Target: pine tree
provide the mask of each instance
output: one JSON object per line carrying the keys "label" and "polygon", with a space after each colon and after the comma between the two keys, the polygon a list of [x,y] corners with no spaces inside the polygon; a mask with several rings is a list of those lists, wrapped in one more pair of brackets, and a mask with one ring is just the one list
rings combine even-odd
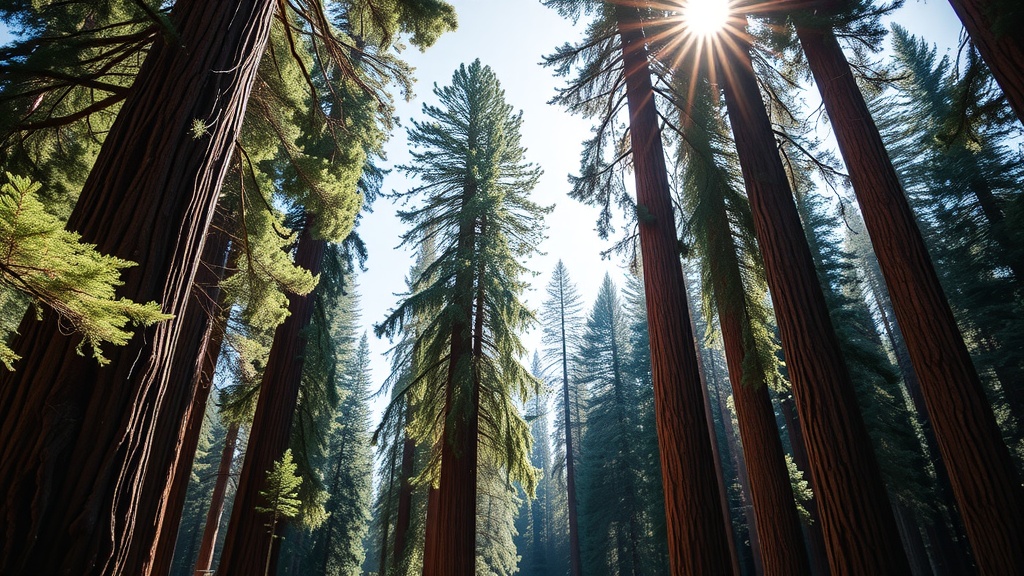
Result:
{"label": "pine tree", "polygon": [[525,498],[519,512],[516,546],[521,555],[520,572],[525,576],[542,576],[554,571],[555,558],[550,554],[557,527],[553,524],[553,501],[550,494],[557,489],[553,478],[552,459],[549,433],[548,390],[539,353],[535,350],[531,364],[530,372],[541,384],[535,397],[527,404],[525,418],[530,424],[530,430],[533,440],[530,457],[531,465],[540,472],[534,498]]}
{"label": "pine tree", "polygon": [[423,204],[401,214],[414,227],[402,237],[405,243],[433,241],[438,255],[418,281],[413,291],[376,331],[390,336],[421,311],[437,314],[418,336],[420,352],[430,363],[418,366],[414,378],[425,389],[414,424],[423,440],[439,438],[435,448],[440,457],[439,488],[435,507],[428,512],[424,573],[430,575],[472,574],[475,569],[477,459],[505,468],[532,493],[535,478],[528,461],[529,431],[512,402],[512,393],[525,397],[535,382],[517,360],[523,349],[516,334],[534,319],[517,297],[524,286],[520,278],[527,271],[519,262],[535,250],[541,233],[539,220],[546,211],[526,198],[539,177],[539,170],[524,162],[519,133],[521,117],[513,114],[492,71],[477,61],[456,71],[450,86],[434,89],[442,106],[424,106],[429,122],[414,122],[408,136],[417,150],[405,171],[424,182],[404,196],[423,196]]}
{"label": "pine tree", "polygon": [[897,98],[881,97],[869,104],[883,126],[883,137],[914,209],[939,276],[980,373],[995,372],[1004,400],[1019,423],[1024,419],[1024,388],[1020,384],[1024,363],[1018,313],[1007,314],[1007,303],[1020,310],[1020,253],[1019,200],[1014,196],[1024,178],[1017,153],[1010,151],[1009,133],[999,111],[1002,107],[975,63],[959,74],[948,58],[938,59],[934,49],[910,35],[904,28],[893,26],[893,46],[901,79]]}
{"label": "pine tree", "polygon": [[[171,317],[161,313],[157,303],[138,304],[126,298],[115,298],[115,289],[122,283],[119,278],[123,269],[133,266],[132,262],[115,257],[100,255],[91,245],[80,243],[78,234],[64,230],[60,222],[46,211],[38,198],[39,184],[22,177],[6,173],[7,181],[0,188],[0,285],[20,291],[29,297],[41,314],[43,305],[55,311],[63,322],[82,337],[77,352],[83,355],[86,345],[100,366],[110,363],[100,350],[100,345],[108,342],[116,346],[125,346],[133,334],[125,325],[148,326]],[[0,360],[10,372],[20,357],[0,341]]]}
{"label": "pine tree", "polygon": [[[283,520],[297,516],[301,510],[302,503],[298,495],[303,479],[296,475],[296,466],[292,459],[291,449],[285,451],[281,459],[274,461],[271,469],[267,471],[265,486],[261,491],[265,504],[258,507],[257,511],[270,517],[269,522],[263,526],[269,535],[276,538],[277,523]],[[268,553],[265,561],[264,576],[269,576],[271,565],[271,553],[272,548],[268,547]]]}
{"label": "pine tree", "polygon": [[[871,6],[857,5],[836,15],[838,22],[830,22],[824,15],[795,15],[794,23],[803,51],[816,82],[850,174],[850,178],[918,378],[976,557],[983,571],[1008,572],[1021,563],[1024,545],[1016,536],[1024,533],[1024,489],[1001,437],[994,416],[938,278],[897,175],[832,28],[871,27],[873,19],[861,17],[861,12],[876,13]],[[999,502],[991,506],[993,496]]]}
{"label": "pine tree", "polygon": [[640,437],[635,407],[638,403],[638,391],[626,377],[624,367],[629,352],[621,301],[610,278],[606,274],[589,317],[578,359],[581,373],[581,382],[589,388],[587,415],[588,427],[580,445],[587,456],[581,467],[581,519],[587,536],[584,540],[586,573],[640,574],[646,572],[644,558],[648,556],[643,500],[640,490],[640,479],[644,471],[640,459],[642,452],[638,449]]}
{"label": "pine tree", "polygon": [[555,422],[558,429],[554,442],[560,453],[554,465],[560,474],[564,465],[567,510],[570,574],[582,574],[581,550],[578,506],[577,471],[581,438],[585,427],[582,416],[585,410],[581,393],[582,385],[570,378],[570,354],[575,354],[580,344],[581,313],[582,304],[575,286],[571,281],[563,263],[559,259],[547,288],[548,298],[542,308],[541,322],[543,331],[544,357],[548,364],[546,372],[557,374],[555,381],[561,383],[556,403],[557,412]]}

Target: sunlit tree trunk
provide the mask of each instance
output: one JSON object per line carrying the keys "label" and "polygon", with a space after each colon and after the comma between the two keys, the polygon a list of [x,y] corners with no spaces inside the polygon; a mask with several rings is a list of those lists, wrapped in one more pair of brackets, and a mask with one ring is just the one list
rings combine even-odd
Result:
{"label": "sunlit tree trunk", "polygon": [[803,428],[831,566],[833,574],[864,574],[905,573],[909,570],[869,437],[860,412],[815,269],[751,63],[746,32],[742,30],[726,40],[734,49],[725,50],[719,71],[759,243],[792,384],[794,398]]}
{"label": "sunlit tree trunk", "polygon": [[835,36],[827,29],[812,29],[798,25],[797,33],[820,92],[846,164],[901,329],[917,375],[933,427],[979,568],[986,574],[1008,574],[1024,565],[1024,492],[1008,450],[1001,437],[995,418],[941,287],[913,215],[875,125]]}
{"label": "sunlit tree trunk", "polygon": [[111,362],[106,368],[76,353],[80,338],[67,335],[52,311],[39,323],[30,316],[23,322],[15,348],[23,358],[15,372],[0,376],[0,492],[5,499],[0,538],[0,573],[144,573],[135,560],[147,557],[152,545],[131,528],[156,521],[139,516],[140,511],[154,509],[144,502],[161,497],[165,477],[155,486],[147,473],[151,447],[174,442],[179,428],[168,438],[156,438],[154,424],[162,414],[172,360],[206,233],[239,129],[277,3],[266,0],[210,2],[183,0],[175,5],[171,19],[179,34],[160,36],[153,46],[88,178],[68,225],[103,252],[140,263],[126,272],[119,294],[140,301],[160,300],[163,310],[178,317],[137,334],[127,346],[103,350]]}
{"label": "sunlit tree trunk", "polygon": [[[461,300],[459,308],[466,311],[466,317],[455,320],[452,324],[446,394],[444,428],[441,440],[441,475],[434,508],[428,507],[428,520],[426,546],[424,553],[424,576],[471,576],[475,573],[478,428],[479,389],[475,373],[469,390],[457,390],[461,383],[457,373],[464,368],[459,363],[472,362],[473,348],[473,326],[470,321],[474,300],[474,268],[464,265],[456,274],[454,292]],[[459,225],[457,249],[462,258],[472,261],[475,246],[474,221],[470,218],[462,218]],[[456,394],[467,394],[471,394],[469,408],[456,424],[451,417]],[[472,176],[467,176],[464,191],[464,208],[476,192],[477,184]]]}
{"label": "sunlit tree trunk", "polygon": [[[260,493],[264,488],[268,472],[288,447],[300,386],[306,343],[305,331],[310,324],[314,309],[315,294],[303,296],[289,294],[289,315],[277,329],[261,383],[257,405],[249,435],[247,446],[218,572],[222,574],[259,574],[264,567],[264,561],[281,540],[272,538],[266,527],[267,516],[256,512],[256,506],[266,505]],[[295,264],[319,275],[327,242],[312,236],[312,216],[308,215],[300,232],[295,253]]]}
{"label": "sunlit tree trunk", "polygon": [[1016,2],[997,0],[949,0],[951,4],[986,63],[989,67],[1019,119],[1024,123],[1024,43],[1021,39],[1021,27],[1024,23],[1024,19]]}
{"label": "sunlit tree trunk", "polygon": [[731,570],[725,525],[718,506],[719,496],[715,479],[708,428],[704,418],[694,339],[690,327],[666,167],[645,44],[638,7],[616,2],[614,8],[621,41],[630,124],[630,135],[638,208],[639,231],[648,314],[657,431],[664,489],[670,566],[673,574],[726,574]]}

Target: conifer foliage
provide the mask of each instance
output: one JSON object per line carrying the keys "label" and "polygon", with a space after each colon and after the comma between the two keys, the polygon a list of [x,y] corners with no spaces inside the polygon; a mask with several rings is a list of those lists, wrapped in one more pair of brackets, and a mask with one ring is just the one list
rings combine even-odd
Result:
{"label": "conifer foliage", "polygon": [[520,263],[536,249],[542,234],[541,217],[548,211],[527,198],[539,175],[539,170],[525,161],[519,130],[522,120],[507,103],[493,70],[476,61],[455,71],[450,86],[434,88],[440,106],[423,106],[428,122],[414,122],[408,137],[416,148],[405,171],[423,182],[402,196],[418,198],[419,205],[400,214],[413,228],[402,237],[405,243],[431,242],[437,254],[415,283],[412,291],[377,329],[380,334],[394,335],[403,325],[423,312],[430,319],[416,337],[420,355],[429,360],[419,365],[412,381],[424,390],[412,428],[420,430],[420,438],[433,444],[435,470],[439,470],[437,512],[427,517],[424,575],[468,575],[475,571],[477,464],[501,467],[532,494],[536,476],[528,460],[529,430],[513,401],[513,396],[528,397],[536,382],[517,359],[525,353],[517,335],[534,320],[532,314],[519,299],[527,269]]}

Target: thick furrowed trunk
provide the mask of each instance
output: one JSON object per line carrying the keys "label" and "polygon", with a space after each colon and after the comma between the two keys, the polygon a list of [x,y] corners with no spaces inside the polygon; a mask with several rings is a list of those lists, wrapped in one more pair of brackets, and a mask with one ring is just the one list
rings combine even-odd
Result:
{"label": "thick furrowed trunk", "polygon": [[[726,531],[726,537],[730,555],[732,574],[737,575],[741,574],[739,552],[735,539],[728,499],[728,493],[722,463],[718,438],[716,434],[709,389],[704,365],[699,348],[695,348],[700,380],[705,419],[707,423],[716,479],[719,490],[719,504]],[[687,283],[683,285],[687,295],[688,313],[688,318],[692,333],[697,334],[696,324],[693,316],[692,303],[692,292]],[[684,272],[684,282],[686,282],[686,276]]]}
{"label": "thick furrowed trunk", "polygon": [[[712,265],[719,268],[713,279],[724,347],[726,356],[741,439],[743,444],[755,521],[751,527],[756,534],[765,575],[788,575],[811,574],[781,441],[778,432],[764,372],[744,374],[744,359],[753,352],[744,344],[744,323],[749,321],[741,307],[726,301],[730,286],[742,286],[738,260],[725,257],[735,255],[735,245],[709,249],[711,253],[721,255]],[[709,243],[732,243],[730,238],[710,237]],[[722,203],[718,215],[727,223],[726,207]]]}
{"label": "thick furrowed trunk", "polygon": [[[439,486],[434,502],[428,501],[427,531],[423,571],[423,576],[473,576],[475,568],[479,388],[473,360],[474,348],[472,312],[475,299],[473,291],[475,270],[470,266],[462,266],[455,274],[454,293],[466,315],[452,323],[444,416],[444,428],[441,440],[441,469]],[[469,218],[463,217],[460,222],[457,249],[461,261],[473,262],[475,254],[475,223]],[[457,419],[453,413],[457,400],[456,395],[471,394],[469,410]],[[472,176],[467,176],[463,194],[463,210],[477,191],[477,184]],[[467,385],[464,363],[469,363],[470,381]],[[470,134],[470,148],[475,145],[475,136]]]}
{"label": "thick furrowed trunk", "polygon": [[[804,504],[809,516],[809,522],[803,523],[808,554],[813,573],[817,576],[828,576],[830,571],[817,503],[816,496]],[[804,475],[813,494],[818,494],[809,473],[810,467],[800,422],[797,419],[791,399],[782,397],[779,401],[780,408],[788,431],[793,453],[793,459],[798,468]]]}
{"label": "thick furrowed trunk", "polygon": [[[234,263],[230,261],[237,256],[237,250],[230,256],[230,236],[225,228],[227,220],[219,209],[210,228],[201,266],[196,274],[194,298],[187,309],[183,333],[176,349],[169,385],[170,392],[165,417],[158,424],[165,427],[182,422],[175,444],[156,446],[152,457],[153,483],[160,482],[160,472],[167,483],[158,516],[157,536],[153,538],[154,546],[147,567],[151,576],[166,576],[171,570],[177,533],[183,510],[194,458],[197,449],[217,361],[226,328],[227,318],[223,311],[225,295],[219,286]],[[167,437],[165,433],[158,429],[158,437]]]}
{"label": "thick furrowed trunk", "polygon": [[[287,450],[299,392],[306,342],[304,332],[311,322],[314,306],[314,294],[302,296],[289,294],[289,316],[276,330],[273,344],[260,386],[259,396],[238,485],[218,573],[230,575],[260,574],[264,568],[265,557],[280,543],[266,530],[267,516],[256,511],[257,506],[266,505],[260,492],[264,489],[267,473]],[[311,237],[312,217],[307,215],[307,221],[299,235],[294,262],[315,275],[319,274],[327,242]]]}
{"label": "thick furrowed trunk", "polygon": [[1024,564],[1024,491],[953,316],[940,285],[915,220],[877,130],[836,39],[830,30],[813,30],[798,26],[797,31],[843,154],[880,267],[922,391],[938,444],[981,572],[985,574],[1010,574]]}
{"label": "thick furrowed trunk", "polygon": [[[170,369],[206,233],[268,35],[276,3],[266,0],[207,2],[184,0],[175,5],[172,18],[181,34],[174,46],[157,39],[101,151],[68,224],[101,251],[140,263],[127,271],[119,294],[140,301],[156,300],[177,319],[149,328],[123,347],[106,347],[110,365],[100,368],[93,359],[77,355],[78,337],[66,335],[52,310],[40,323],[27,316],[14,349],[24,357],[14,373],[5,373],[0,384],[0,491],[5,499],[0,538],[0,573],[141,574],[144,566],[133,563],[153,546],[132,528],[155,523],[139,511],[152,509],[144,501],[160,498],[165,479],[151,485],[150,450],[176,438],[155,438],[154,424],[162,415]],[[195,120],[206,122],[207,132],[196,139],[192,133]]]}
{"label": "thick furrowed trunk", "polygon": [[[1011,12],[1017,9],[1014,2],[1004,2],[989,0],[949,0],[951,4],[1007,98],[1011,106],[1020,120],[1024,123],[1024,43],[1021,39],[1020,30],[1021,21],[1019,16],[1013,21],[998,21],[1001,30],[995,30],[993,16],[1001,16],[1000,11]],[[1007,20],[1013,15],[1006,14]]]}
{"label": "thick furrowed trunk", "polygon": [[225,502],[225,497],[239,432],[239,424],[231,423],[228,428],[217,472],[214,488],[212,494],[195,569],[195,576],[206,576],[211,569],[213,557]]}
{"label": "thick furrowed trunk", "polygon": [[638,9],[617,2],[615,8],[622,47],[638,208],[644,211],[639,217],[639,230],[650,335],[656,423],[664,489],[670,566],[673,574],[726,574],[731,570],[725,525],[718,506],[719,496],[714,473],[708,429],[704,418],[694,339],[688,320],[688,311],[662,143]]}
{"label": "thick furrowed trunk", "polygon": [[863,419],[858,410],[854,393],[812,259],[752,67],[747,39],[739,34],[730,39],[738,48],[726,51],[719,74],[722,84],[768,281],[796,403],[804,434],[832,571],[836,574],[907,573],[909,569]]}

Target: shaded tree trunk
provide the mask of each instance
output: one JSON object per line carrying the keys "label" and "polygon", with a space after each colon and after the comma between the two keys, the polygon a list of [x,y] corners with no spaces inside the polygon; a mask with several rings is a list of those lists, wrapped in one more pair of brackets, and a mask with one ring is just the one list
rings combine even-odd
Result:
{"label": "shaded tree trunk", "polygon": [[791,575],[810,574],[810,569],[783,449],[768,389],[766,367],[747,360],[757,352],[751,349],[744,335],[751,333],[743,295],[729,299],[743,283],[735,245],[729,233],[728,216],[722,195],[712,194],[715,214],[723,226],[709,227],[708,252],[718,256],[708,264],[713,268],[712,279],[716,303],[746,467],[753,514],[748,514],[752,545],[756,542],[764,573],[770,575]]}
{"label": "shaded tree trunk", "polygon": [[830,30],[798,26],[797,31],[848,169],[883,276],[889,289],[892,304],[918,378],[939,447],[981,572],[987,574],[1009,574],[1024,564],[1024,491],[1008,450],[1001,437],[995,418],[941,287],[926,248],[896,174],[840,46]]}
{"label": "shaded tree trunk", "polygon": [[950,3],[1006,96],[1008,101],[1020,120],[1024,123],[1024,59],[1024,44],[1020,35],[1022,20],[1020,9],[1016,2],[995,0],[950,0]]}
{"label": "shaded tree trunk", "polygon": [[225,498],[233,460],[239,434],[239,424],[231,423],[228,428],[218,468],[214,487],[203,533],[198,556],[194,572],[195,576],[207,576],[211,569],[220,524],[225,504]]}
{"label": "shaded tree trunk", "polygon": [[[160,498],[166,476],[156,483],[148,466],[151,447],[175,442],[178,429],[168,438],[155,438],[154,423],[161,418],[172,360],[208,227],[269,31],[276,3],[268,0],[209,2],[182,0],[173,9],[172,20],[180,33],[173,46],[157,38],[96,161],[67,226],[103,252],[140,263],[127,271],[118,294],[139,301],[160,300],[163,310],[177,317],[139,333],[126,345],[104,351],[111,362],[103,368],[76,353],[80,337],[65,335],[55,314],[48,310],[42,323],[29,316],[23,321],[15,349],[23,358],[16,371],[0,377],[0,492],[6,498],[0,536],[0,573],[140,573],[153,544],[131,528],[156,522],[139,515],[140,510],[152,510],[147,501]],[[207,131],[197,139],[192,133],[194,121],[205,122]]]}
{"label": "shaded tree trunk", "polygon": [[[735,540],[728,500],[728,491],[723,470],[718,438],[715,430],[714,417],[712,411],[709,384],[706,377],[706,373],[699,347],[695,341],[696,356],[700,377],[705,417],[708,427],[709,440],[710,440],[716,478],[719,489],[719,503],[726,528],[726,537],[729,548],[733,575],[741,575],[739,552]],[[698,334],[690,299],[692,292],[688,284],[684,285],[688,299],[688,315],[691,331],[694,335]],[[684,282],[686,282],[686,276],[684,272]]]}
{"label": "shaded tree trunk", "polygon": [[670,568],[673,574],[722,574],[731,571],[731,565],[725,524],[720,512],[718,488],[714,473],[708,428],[704,418],[694,339],[690,326],[667,173],[639,8],[616,2],[614,7],[622,49],[638,210],[639,231],[649,326],[656,424],[664,490]]}
{"label": "shaded tree trunk", "polygon": [[[168,480],[160,513],[149,572],[152,576],[166,576],[171,570],[177,533],[183,511],[195,453],[198,446],[214,375],[226,328],[225,298],[220,286],[229,270],[234,268],[238,250],[231,250],[230,236],[226,229],[227,219],[219,208],[210,228],[202,262],[196,276],[193,301],[187,309],[183,337],[177,348],[171,374],[167,418],[161,420],[161,425],[180,421],[184,423],[176,444],[155,448],[153,460],[157,470],[163,469]],[[162,455],[163,461],[157,462],[157,454]]]}
{"label": "shaded tree trunk", "polygon": [[751,63],[745,30],[728,39],[737,49],[725,51],[719,75],[722,84],[763,260],[791,380],[795,401],[804,432],[832,571],[836,574],[905,573],[909,570],[869,437],[860,412],[815,269]]}
{"label": "shaded tree trunk", "polygon": [[[406,545],[406,540],[411,521],[413,488],[412,483],[416,444],[414,440],[406,435],[403,442],[401,465],[399,477],[400,486],[399,491],[397,517],[396,517],[393,553],[395,562],[400,562],[405,555]],[[408,423],[408,411],[406,420]],[[410,410],[407,405],[406,410]]]}
{"label": "shaded tree trunk", "polygon": [[830,571],[825,543],[817,503],[817,492],[809,472],[810,467],[801,426],[796,416],[791,398],[779,397],[779,404],[788,432],[793,454],[793,459],[798,468],[804,475],[812,492],[815,496],[804,505],[809,517],[809,522],[802,522],[805,534],[805,538],[809,559],[812,569],[812,573],[818,576],[828,576]]}
{"label": "shaded tree trunk", "polygon": [[[266,528],[266,516],[257,512],[256,507],[265,504],[261,491],[265,485],[267,473],[287,449],[299,392],[306,344],[304,332],[310,323],[314,309],[315,294],[303,296],[289,294],[289,315],[277,329],[262,380],[237,491],[218,572],[225,574],[258,574],[264,566],[264,560],[280,541],[269,534]],[[299,234],[294,263],[315,275],[319,274],[326,248],[326,241],[312,237],[312,216],[307,214],[306,221]],[[283,527],[285,523],[282,519],[277,524]]]}

